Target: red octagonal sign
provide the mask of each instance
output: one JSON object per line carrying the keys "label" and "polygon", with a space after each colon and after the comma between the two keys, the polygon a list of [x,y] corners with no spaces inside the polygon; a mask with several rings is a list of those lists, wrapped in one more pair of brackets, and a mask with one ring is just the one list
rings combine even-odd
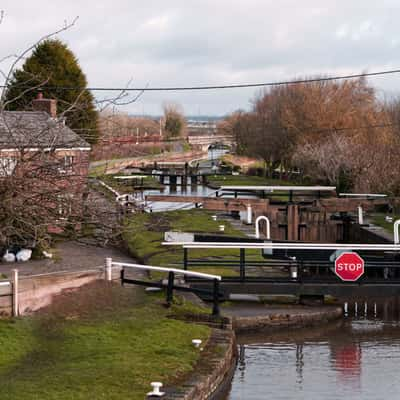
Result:
{"label": "red octagonal sign", "polygon": [[335,261],[335,273],[344,281],[357,281],[364,273],[364,261],[357,253],[353,252],[345,252],[340,255]]}

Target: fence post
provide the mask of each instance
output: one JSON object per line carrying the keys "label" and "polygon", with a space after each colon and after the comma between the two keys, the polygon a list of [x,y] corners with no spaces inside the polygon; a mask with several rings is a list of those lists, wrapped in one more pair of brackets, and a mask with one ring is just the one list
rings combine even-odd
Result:
{"label": "fence post", "polygon": [[13,269],[12,272],[12,315],[15,317],[19,316],[19,295],[18,290],[19,292],[18,283],[18,269]]}
{"label": "fence post", "polygon": [[125,270],[123,266],[120,272],[121,287],[122,286],[124,286]]}
{"label": "fence post", "polygon": [[187,270],[188,268],[188,250],[189,249],[185,248],[183,250],[184,254],[183,252],[183,260],[184,270]]}
{"label": "fence post", "polygon": [[218,316],[220,315],[219,302],[219,281],[218,279],[214,279],[213,292],[213,306],[212,315],[214,316]]}
{"label": "fence post", "polygon": [[240,250],[240,280],[243,281],[245,280],[245,250],[246,249],[242,248]]}
{"label": "fence post", "polygon": [[170,271],[168,274],[168,278],[167,295],[166,299],[167,303],[167,306],[170,307],[172,303],[173,299],[173,295],[174,277],[174,272]]}
{"label": "fence post", "polygon": [[112,281],[112,258],[108,257],[107,259],[106,257],[105,272],[105,279],[108,281]]}
{"label": "fence post", "polygon": [[304,267],[302,258],[300,261],[300,264],[298,261],[297,264],[298,278],[298,282],[302,283],[302,275]]}

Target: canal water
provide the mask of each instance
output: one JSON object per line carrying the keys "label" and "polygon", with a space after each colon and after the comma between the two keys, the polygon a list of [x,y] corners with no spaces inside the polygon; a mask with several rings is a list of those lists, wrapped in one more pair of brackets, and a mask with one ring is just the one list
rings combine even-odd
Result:
{"label": "canal water", "polygon": [[283,333],[243,336],[238,336],[239,350],[239,360],[230,391],[225,400],[262,400],[266,399],[305,400],[349,399],[360,400],[400,400],[400,319],[397,310],[378,317],[349,317],[343,320],[318,327],[298,330],[290,330]]}
{"label": "canal water", "polygon": [[[170,186],[167,177],[165,180],[166,186],[161,190],[147,190],[142,193],[141,196],[152,195],[172,195],[185,197],[186,196],[195,196],[204,197],[211,196],[215,193],[215,189],[213,189],[201,184],[193,185],[189,184],[182,186],[181,184]],[[214,149],[208,151],[207,159],[199,160],[199,169],[201,173],[210,173],[214,172],[213,166],[218,164],[220,158],[227,153],[227,149]],[[148,211],[156,212],[191,209],[196,206],[192,203],[154,202],[153,202],[148,204]],[[251,198],[255,196],[247,196]]]}

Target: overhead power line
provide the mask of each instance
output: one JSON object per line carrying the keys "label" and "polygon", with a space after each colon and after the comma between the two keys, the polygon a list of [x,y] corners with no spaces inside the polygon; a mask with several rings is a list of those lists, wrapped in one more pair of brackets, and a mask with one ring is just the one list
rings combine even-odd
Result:
{"label": "overhead power line", "polygon": [[[85,88],[83,87],[61,86],[49,86],[43,85],[49,90],[79,90],[102,91],[126,91],[124,92],[135,91],[147,92],[154,91],[188,91],[211,90],[246,88],[263,87],[298,84],[305,84],[317,82],[354,79],[358,78],[367,77],[380,76],[400,73],[400,69],[393,70],[377,71],[376,72],[353,74],[327,77],[304,79],[272,82],[256,83],[235,84],[225,85],[212,85],[161,87],[137,87],[133,88],[127,87],[89,87]],[[20,89],[28,89],[31,87],[20,85]],[[5,85],[0,85],[3,88],[8,87]]]}

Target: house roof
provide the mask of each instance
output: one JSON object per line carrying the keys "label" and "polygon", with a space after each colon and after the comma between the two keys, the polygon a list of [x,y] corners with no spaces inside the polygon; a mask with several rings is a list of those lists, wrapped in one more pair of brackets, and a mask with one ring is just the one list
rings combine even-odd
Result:
{"label": "house roof", "polygon": [[83,139],[61,121],[50,117],[45,111],[4,111],[0,116],[0,149],[14,149],[29,148],[33,149],[40,148],[48,148],[52,149],[63,148],[78,148],[86,150],[90,150],[90,145]]}

